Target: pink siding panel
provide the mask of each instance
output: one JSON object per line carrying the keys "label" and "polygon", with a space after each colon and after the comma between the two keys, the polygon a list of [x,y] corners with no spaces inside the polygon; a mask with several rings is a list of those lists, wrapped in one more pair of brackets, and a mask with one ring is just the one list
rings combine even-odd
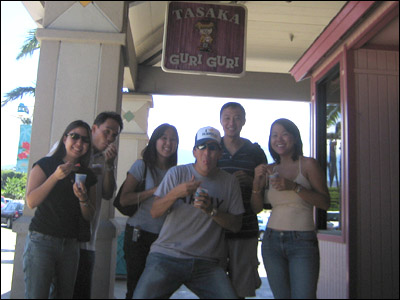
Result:
{"label": "pink siding panel", "polygon": [[[388,85],[387,76],[377,75],[379,96],[378,97],[379,109],[379,130],[381,157],[381,167],[379,175],[380,179],[380,183],[381,199],[380,204],[381,216],[380,221],[382,229],[391,227],[390,200],[390,195],[384,191],[390,191],[391,187],[390,182],[390,173],[384,167],[390,165],[390,144],[389,131],[390,125],[387,117],[389,113],[388,108]],[[386,298],[391,298],[387,293],[393,285],[391,273],[390,269],[383,267],[382,269],[381,276],[386,279],[382,281],[382,295]],[[391,248],[392,246],[390,232],[383,230],[381,237],[380,253],[385,253],[385,248]],[[391,255],[381,255],[381,266],[390,266],[391,262]],[[378,69],[384,65],[386,69],[386,60],[382,59],[380,62],[380,55],[378,55]],[[386,58],[383,54],[381,58]]]}
{"label": "pink siding panel", "polygon": [[358,197],[357,201],[358,219],[357,237],[358,243],[357,268],[358,298],[393,298],[398,296],[398,286],[399,278],[398,269],[399,204],[398,206],[399,192],[398,180],[399,176],[399,130],[398,65],[398,52],[361,49],[355,52],[355,90],[357,134],[358,172]]}
{"label": "pink siding panel", "polygon": [[[369,170],[371,180],[370,195],[371,193],[369,207],[371,220],[365,220],[371,224],[370,241],[371,257],[373,257],[373,261],[371,265],[371,280],[376,283],[381,282],[380,261],[381,260],[380,243],[375,242],[379,240],[381,231],[380,224],[380,199],[381,201],[380,188],[380,150],[379,121],[378,115],[379,103],[377,81],[377,76],[372,74],[368,74],[367,86],[369,102],[368,105],[370,109],[368,118],[370,124],[369,139],[363,142],[366,147],[369,147],[370,151]],[[376,51],[367,51],[368,63],[368,69],[376,69]],[[372,298],[379,298],[378,296],[380,291],[376,288],[371,288],[371,294]]]}
{"label": "pink siding panel", "polygon": [[[397,212],[397,215],[392,216],[391,221],[392,234],[391,239],[392,241],[391,246],[393,250],[391,254],[391,265],[388,269],[392,271],[392,295],[399,296],[399,218],[398,214],[399,210],[399,185],[398,181],[399,175],[399,92],[398,90],[399,76],[389,76],[388,79],[388,100],[389,109],[388,118],[390,119],[392,124],[397,124],[397,126],[390,126],[389,136],[390,134],[390,149],[394,149],[394,151],[390,151],[390,159],[391,163],[389,167],[390,173],[390,186],[391,184],[390,197],[392,200],[390,204],[390,212]],[[397,71],[398,69],[398,54],[397,52],[396,61]]]}
{"label": "pink siding panel", "polygon": [[391,52],[387,53],[387,70],[399,70],[399,68],[398,53],[396,56],[396,53],[389,53]]}
{"label": "pink siding panel", "polygon": [[347,263],[346,252],[346,245],[342,243],[338,243],[325,241],[320,241],[319,244],[321,260],[320,276],[318,284],[317,297],[319,299],[346,299],[347,295],[346,286],[346,267]]}
{"label": "pink siding panel", "polygon": [[[358,205],[359,226],[365,234],[358,234],[359,255],[357,257],[357,264],[360,268],[358,281],[359,283],[361,279],[360,277],[363,273],[367,278],[362,279],[371,283],[370,274],[371,276],[371,265],[361,263],[367,258],[371,257],[370,237],[371,227],[369,220],[371,219],[370,212],[370,202],[371,202],[369,189],[363,187],[370,187],[372,183],[369,172],[370,168],[368,164],[370,160],[370,150],[362,141],[369,141],[370,124],[368,118],[369,114],[367,80],[367,75],[361,75],[356,76],[356,90],[359,94],[356,96],[357,104],[357,112],[358,134],[359,140],[357,153],[359,154],[359,158],[358,167],[359,165],[358,176],[359,180],[358,189],[359,201],[363,201],[363,205]],[[366,65],[366,56],[364,57],[360,54],[359,62]],[[371,292],[371,286],[369,285],[365,287],[365,293],[370,294]]]}

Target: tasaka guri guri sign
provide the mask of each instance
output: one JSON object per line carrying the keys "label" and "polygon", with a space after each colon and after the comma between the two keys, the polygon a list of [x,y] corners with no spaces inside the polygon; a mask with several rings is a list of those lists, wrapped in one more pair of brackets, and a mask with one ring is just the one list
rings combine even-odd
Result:
{"label": "tasaka guri guri sign", "polygon": [[240,77],[244,75],[245,71],[245,66],[247,10],[243,5],[225,5],[197,2],[175,2],[173,1],[168,3],[166,17],[163,46],[162,69],[167,72],[214,75],[221,76]]}

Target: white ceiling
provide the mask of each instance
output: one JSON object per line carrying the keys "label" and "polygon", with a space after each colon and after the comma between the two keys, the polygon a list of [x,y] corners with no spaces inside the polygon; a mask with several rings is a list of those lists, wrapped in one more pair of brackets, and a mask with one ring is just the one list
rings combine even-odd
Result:
{"label": "white ceiling", "polygon": [[[247,9],[246,72],[254,72],[289,74],[289,71],[330,23],[348,1],[207,1],[217,3],[245,5]],[[129,6],[129,21],[136,54],[136,60],[139,65],[150,66],[160,66],[163,40],[165,13],[168,1],[127,1]],[[367,42],[371,46],[393,46],[398,48],[399,42],[399,22],[398,16]],[[44,14],[44,1],[22,1],[34,20],[41,26]],[[128,66],[125,66],[124,88],[134,89],[133,81]]]}
{"label": "white ceiling", "polygon": [[[233,3],[244,4],[247,8],[248,13],[247,34],[246,65],[246,71],[251,72],[288,73],[290,69],[342,8],[346,1],[214,1],[228,4]],[[165,12],[168,1],[131,1],[129,11],[129,17],[138,63],[146,65],[160,65],[164,26]]]}

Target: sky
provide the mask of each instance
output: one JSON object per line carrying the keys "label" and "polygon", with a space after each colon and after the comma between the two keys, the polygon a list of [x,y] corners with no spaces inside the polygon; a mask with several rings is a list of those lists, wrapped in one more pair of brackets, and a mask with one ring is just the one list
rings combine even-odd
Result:
{"label": "sky", "polygon": [[[26,38],[28,31],[37,27],[25,8],[20,1],[1,1],[1,95],[3,100],[4,94],[12,90],[17,87],[31,86],[35,86],[39,53],[35,53],[32,57],[23,58],[18,61],[15,59],[22,45]],[[22,123],[18,117],[17,108],[21,102],[28,106],[31,115],[33,111],[34,97],[24,97],[21,101],[19,99],[12,102],[1,108],[1,166],[11,165],[15,165],[18,151],[19,133],[19,127]]]}
{"label": "sky", "polygon": [[[269,161],[272,162],[268,149],[268,139],[271,123],[275,120],[282,117],[290,119],[299,127],[302,137],[304,155],[308,156],[310,152],[310,103],[287,101],[232,99],[231,98],[214,98],[153,95],[153,108],[149,111],[148,130],[149,138],[157,126],[163,123],[169,123],[177,128],[180,141],[178,152],[178,164],[194,162],[192,151],[196,131],[202,127],[209,126],[217,128],[223,136],[223,131],[219,121],[220,108],[227,102],[233,101],[241,103],[246,111],[246,123],[242,129],[241,136],[259,144],[265,152]],[[35,29],[36,25],[20,1],[1,1],[1,87],[2,101],[4,94],[19,86],[35,86],[39,54],[39,50],[31,57],[27,57],[19,60],[15,59],[30,29]],[[33,97],[25,97],[20,101],[19,99],[1,108],[1,167],[16,165],[19,137],[19,127],[22,122],[18,119],[17,108],[21,102],[28,106],[31,116],[33,112],[34,101]]]}

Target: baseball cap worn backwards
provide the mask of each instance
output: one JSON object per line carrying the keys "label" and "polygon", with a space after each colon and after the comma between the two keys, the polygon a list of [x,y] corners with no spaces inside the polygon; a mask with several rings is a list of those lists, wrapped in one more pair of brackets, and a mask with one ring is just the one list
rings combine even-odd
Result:
{"label": "baseball cap worn backwards", "polygon": [[195,146],[201,145],[208,141],[215,141],[219,145],[221,141],[221,137],[220,132],[216,129],[212,127],[206,127],[199,129],[196,135],[195,142]]}

